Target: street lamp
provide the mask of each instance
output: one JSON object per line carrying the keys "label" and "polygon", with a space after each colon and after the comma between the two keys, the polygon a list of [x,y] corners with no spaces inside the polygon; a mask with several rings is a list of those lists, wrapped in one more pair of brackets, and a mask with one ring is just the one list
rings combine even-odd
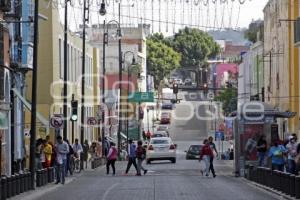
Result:
{"label": "street lamp", "polygon": [[101,16],[104,16],[106,14],[106,10],[104,0],[102,0],[102,3],[101,3],[99,12]]}
{"label": "street lamp", "polygon": [[[102,92],[102,100],[103,106],[105,103],[105,75],[106,71],[105,67],[106,59],[105,61],[106,54],[105,49],[106,51],[106,45],[108,45],[108,30],[109,26],[107,25],[115,23],[117,26],[117,32],[119,48],[119,84],[120,98],[119,107],[121,104],[121,92],[122,72],[122,61],[121,42],[121,36],[120,17],[120,2],[119,4],[119,22],[115,20],[112,20],[105,24],[105,20],[103,26],[104,30],[103,39],[103,67]],[[105,156],[104,151],[104,145],[105,129],[104,125],[105,121],[105,117],[104,108],[102,111],[102,155]],[[121,112],[119,112],[119,118],[118,137],[118,149],[120,149],[121,145],[120,141],[121,121]],[[119,153],[121,152],[119,151],[118,151]]]}
{"label": "street lamp", "polygon": [[[122,63],[126,64],[125,63],[127,54],[128,55],[131,54],[132,56],[132,61],[131,65],[127,67],[127,104],[126,121],[126,138],[127,150],[128,148],[129,131],[129,85],[130,71],[130,67],[136,65],[136,61],[134,53],[131,51],[127,51],[123,54],[123,58]],[[126,67],[125,65],[124,68]]]}

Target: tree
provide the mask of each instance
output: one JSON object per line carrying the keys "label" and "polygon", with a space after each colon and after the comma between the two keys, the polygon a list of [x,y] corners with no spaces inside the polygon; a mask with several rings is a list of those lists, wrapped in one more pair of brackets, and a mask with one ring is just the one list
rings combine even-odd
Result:
{"label": "tree", "polygon": [[182,67],[193,67],[198,66],[204,64],[207,59],[216,57],[220,51],[220,47],[213,39],[209,34],[205,32],[195,28],[187,28],[179,30],[179,31],[171,41],[170,44],[176,51],[181,53],[182,57],[181,64]]}
{"label": "tree", "polygon": [[213,99],[216,101],[218,101],[222,102],[222,106],[225,116],[226,116],[237,109],[237,89],[233,87],[231,88],[226,88],[222,91],[219,93],[220,94]]}
{"label": "tree", "polygon": [[[264,22],[262,20],[259,20],[251,22],[247,30],[245,31],[244,36],[245,38],[254,43],[256,43],[258,39],[261,41],[263,41],[264,35]],[[259,32],[259,38],[256,37]]]}
{"label": "tree", "polygon": [[154,76],[154,82],[156,89],[159,84],[160,80],[162,80],[173,70],[179,67],[181,58],[180,54],[175,51],[170,47],[169,47],[165,44],[156,40],[148,39],[147,42],[147,62],[148,72]]}

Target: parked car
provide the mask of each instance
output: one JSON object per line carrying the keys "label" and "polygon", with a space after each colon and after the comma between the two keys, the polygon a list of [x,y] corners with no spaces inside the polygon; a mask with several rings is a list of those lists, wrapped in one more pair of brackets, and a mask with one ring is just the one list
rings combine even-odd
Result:
{"label": "parked car", "polygon": [[165,131],[156,131],[152,136],[152,138],[161,137],[169,137],[168,133]]}
{"label": "parked car", "polygon": [[167,109],[172,110],[173,108],[173,104],[171,103],[162,103],[162,107],[161,108],[163,109]]}
{"label": "parked car", "polygon": [[173,163],[176,163],[176,146],[169,137],[158,137],[156,138],[151,138],[150,142],[149,142],[147,150],[146,157],[147,164],[150,164],[152,161],[157,160],[169,160]]}
{"label": "parked car", "polygon": [[200,157],[200,152],[202,148],[203,145],[192,145],[190,146],[188,151],[186,151],[186,159],[189,160],[198,160]]}
{"label": "parked car", "polygon": [[161,117],[160,122],[162,124],[169,124],[171,120],[171,114],[166,112],[162,112],[164,113],[161,113]]}
{"label": "parked car", "polygon": [[182,79],[175,79],[174,82],[179,85],[183,85],[183,83]]}
{"label": "parked car", "polygon": [[192,80],[190,78],[186,78],[188,79],[185,79],[184,84],[187,85],[192,85]]}

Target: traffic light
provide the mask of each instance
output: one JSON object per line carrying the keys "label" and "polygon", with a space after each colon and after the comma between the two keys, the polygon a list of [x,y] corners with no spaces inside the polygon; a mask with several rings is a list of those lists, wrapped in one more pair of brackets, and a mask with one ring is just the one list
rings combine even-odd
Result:
{"label": "traffic light", "polygon": [[176,94],[178,93],[178,84],[173,84],[173,93]]}
{"label": "traffic light", "polygon": [[78,101],[76,100],[72,100],[71,103],[71,110],[72,108],[71,117],[71,121],[77,121],[78,117]]}

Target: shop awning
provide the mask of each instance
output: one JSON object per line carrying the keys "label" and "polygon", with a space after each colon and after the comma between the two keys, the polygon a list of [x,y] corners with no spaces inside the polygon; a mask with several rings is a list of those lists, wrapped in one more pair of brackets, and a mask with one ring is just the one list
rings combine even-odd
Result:
{"label": "shop awning", "polygon": [[[16,96],[20,99],[27,109],[31,112],[31,103],[26,100],[16,88],[12,88],[11,90],[13,91]],[[36,115],[37,119],[45,126],[47,127],[48,130],[49,125],[49,121],[39,113],[37,111]]]}

